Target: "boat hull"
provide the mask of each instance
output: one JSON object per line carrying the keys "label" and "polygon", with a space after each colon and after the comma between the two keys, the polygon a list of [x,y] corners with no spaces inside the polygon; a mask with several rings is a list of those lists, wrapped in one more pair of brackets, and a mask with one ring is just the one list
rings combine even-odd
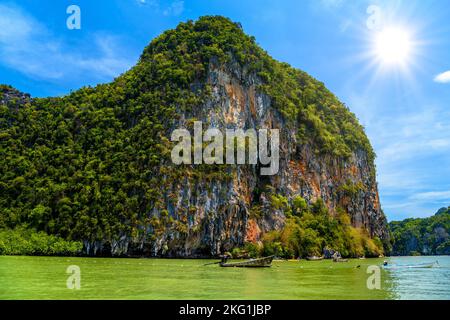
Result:
{"label": "boat hull", "polygon": [[254,259],[246,261],[236,262],[224,263],[220,263],[221,268],[222,267],[234,267],[249,268],[253,268],[270,267],[273,259],[273,256],[269,257],[262,258],[256,259]]}
{"label": "boat hull", "polygon": [[318,257],[315,256],[311,257],[306,257],[306,260],[309,261],[320,261],[324,259],[324,257]]}
{"label": "boat hull", "polygon": [[341,259],[343,258],[339,259],[333,259],[333,262],[341,263],[343,262],[347,262],[350,260],[346,259]]}
{"label": "boat hull", "polygon": [[421,264],[403,265],[392,265],[382,266],[386,269],[403,269],[422,268],[432,268],[438,265],[437,263],[425,263]]}

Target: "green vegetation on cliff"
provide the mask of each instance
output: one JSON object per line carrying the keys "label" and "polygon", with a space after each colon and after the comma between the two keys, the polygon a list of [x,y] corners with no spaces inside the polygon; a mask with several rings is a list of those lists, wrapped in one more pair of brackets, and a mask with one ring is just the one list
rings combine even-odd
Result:
{"label": "green vegetation on cliff", "polygon": [[13,230],[0,230],[0,255],[44,255],[49,256],[53,255],[62,256],[71,256],[80,254],[82,250],[83,246],[81,242],[71,241],[66,241],[55,236],[45,234],[44,232],[36,232],[32,230],[28,230],[23,228],[17,228]]}
{"label": "green vegetation on cliff", "polygon": [[389,225],[392,236],[393,248],[392,255],[450,255],[450,207],[440,209],[435,215],[427,218],[408,219],[401,221],[390,222]]}
{"label": "green vegetation on cliff", "polygon": [[[203,106],[210,93],[206,80],[208,69],[212,60],[225,64],[234,60],[262,79],[260,89],[272,98],[273,105],[285,116],[287,123],[296,123],[301,143],[311,144],[317,152],[345,158],[353,152],[361,150],[368,154],[369,164],[373,169],[373,151],[363,129],[358,123],[356,117],[319,82],[305,73],[273,59],[256,44],[255,39],[244,34],[240,26],[225,18],[208,16],[184,23],[154,39],[144,51],[137,65],[111,83],[80,89],[64,97],[26,100],[8,86],[1,86],[0,124],[0,229],[12,229],[19,227],[40,231],[69,240],[94,242],[100,240],[112,247],[119,239],[128,238],[134,243],[146,244],[166,230],[174,230],[182,234],[187,232],[186,225],[193,215],[188,203],[185,212],[178,212],[176,220],[165,205],[166,199],[161,199],[161,190],[169,190],[171,182],[178,181],[187,176],[193,181],[224,180],[228,178],[224,172],[213,167],[200,166],[187,172],[170,166],[170,143],[168,138],[175,120],[183,113],[188,113]],[[292,217],[293,224],[311,224],[309,212],[303,217]],[[326,230],[317,234],[319,243],[328,236]],[[162,214],[153,214],[155,209]]]}
{"label": "green vegetation on cliff", "polygon": [[233,254],[237,256],[245,252],[252,256],[266,256],[273,255],[285,258],[292,258],[314,256],[321,256],[325,250],[339,251],[343,257],[377,257],[383,253],[383,245],[379,238],[371,239],[365,230],[353,227],[347,213],[340,209],[335,217],[331,216],[321,198],[308,207],[306,200],[299,196],[295,198],[291,207],[285,197],[278,195],[273,195],[272,202],[274,209],[283,211],[287,218],[286,226],[280,231],[274,230],[264,235],[261,244],[247,243],[241,250],[235,249]]}

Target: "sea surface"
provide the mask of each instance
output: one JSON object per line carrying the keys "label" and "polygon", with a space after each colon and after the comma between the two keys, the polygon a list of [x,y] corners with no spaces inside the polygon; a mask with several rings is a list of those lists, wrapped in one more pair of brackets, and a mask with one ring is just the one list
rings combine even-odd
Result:
{"label": "sea surface", "polygon": [[[348,262],[336,263],[329,260],[317,261],[274,261],[271,268],[250,269],[232,268],[222,268],[217,265],[204,265],[212,260],[91,258],[0,256],[0,299],[439,299],[450,300],[450,256],[428,257],[395,257],[380,259],[353,259]],[[430,263],[438,261],[433,268],[411,268],[405,267],[422,263]],[[396,268],[382,268],[383,260],[400,267]]]}

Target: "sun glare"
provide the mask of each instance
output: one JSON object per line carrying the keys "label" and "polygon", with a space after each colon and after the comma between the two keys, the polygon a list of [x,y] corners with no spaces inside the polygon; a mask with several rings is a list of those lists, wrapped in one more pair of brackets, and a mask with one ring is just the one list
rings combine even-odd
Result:
{"label": "sun glare", "polygon": [[409,58],[411,53],[411,41],[410,36],[407,31],[400,28],[390,27],[386,28],[378,33],[375,40],[375,46],[376,54],[383,64],[405,64]]}

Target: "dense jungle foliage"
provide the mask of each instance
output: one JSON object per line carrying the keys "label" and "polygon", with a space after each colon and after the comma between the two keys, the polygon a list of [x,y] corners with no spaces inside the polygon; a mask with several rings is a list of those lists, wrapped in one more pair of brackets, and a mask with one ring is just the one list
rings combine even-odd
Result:
{"label": "dense jungle foliage", "polygon": [[392,254],[397,255],[450,255],[450,207],[440,209],[434,216],[426,218],[408,219],[401,221],[395,221],[388,223],[392,234],[393,248]]}
{"label": "dense jungle foliage", "polygon": [[0,229],[0,255],[41,255],[50,256],[54,255],[61,256],[74,256],[82,253],[83,245],[81,242],[73,241],[67,241],[55,236],[44,233],[18,227],[14,230],[8,229]]}

